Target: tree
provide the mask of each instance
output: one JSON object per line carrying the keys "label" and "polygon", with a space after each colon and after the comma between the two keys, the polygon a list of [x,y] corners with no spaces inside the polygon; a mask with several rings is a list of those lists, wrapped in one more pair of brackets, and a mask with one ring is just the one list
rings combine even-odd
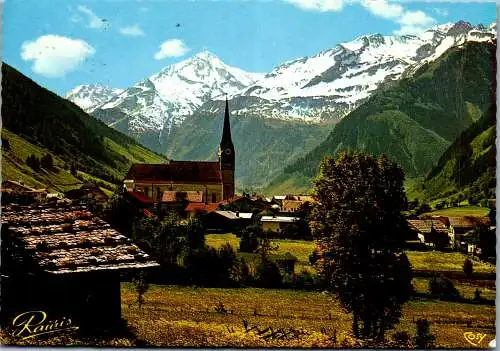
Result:
{"label": "tree", "polygon": [[76,176],[77,174],[77,168],[75,163],[72,163],[70,167],[70,171],[71,175]]}
{"label": "tree", "polygon": [[34,155],[32,154],[27,157],[26,162],[27,165],[34,170],[39,170],[40,168],[40,159],[39,159]]}
{"label": "tree", "polygon": [[444,300],[456,301],[460,296],[459,292],[454,286],[452,281],[444,277],[434,277],[429,280],[429,291],[432,296]]}
{"label": "tree", "polygon": [[429,322],[425,319],[418,319],[416,323],[417,328],[416,335],[414,341],[416,348],[427,349],[432,347],[434,343],[435,337],[430,333]]}
{"label": "tree", "polygon": [[473,265],[472,261],[468,258],[466,258],[463,265],[463,271],[466,277],[469,278],[472,276],[473,270]]}
{"label": "tree", "polygon": [[40,161],[41,167],[47,170],[53,170],[54,168],[54,164],[52,156],[50,154],[46,154],[48,155],[43,156]]}
{"label": "tree", "polygon": [[254,253],[257,249],[259,245],[259,237],[263,235],[263,232],[259,225],[252,225],[245,228],[241,231],[240,245],[239,250],[241,252]]}
{"label": "tree", "polygon": [[403,253],[404,235],[407,225],[401,213],[406,207],[406,196],[403,188],[404,176],[402,169],[383,156],[377,159],[369,155],[355,152],[342,152],[336,160],[326,156],[320,167],[320,174],[315,183],[315,197],[318,204],[313,210],[312,217],[315,222],[314,233],[322,256],[320,266],[322,278],[326,280],[330,289],[336,293],[344,309],[353,313],[353,334],[359,338],[359,327],[362,322],[363,337],[383,340],[386,331],[394,326],[400,318],[402,304],[409,299],[412,291],[411,280],[411,267]]}
{"label": "tree", "polygon": [[8,140],[9,139],[6,139],[2,138],[1,140],[1,144],[2,148],[4,148],[6,150],[10,150],[10,144]]}

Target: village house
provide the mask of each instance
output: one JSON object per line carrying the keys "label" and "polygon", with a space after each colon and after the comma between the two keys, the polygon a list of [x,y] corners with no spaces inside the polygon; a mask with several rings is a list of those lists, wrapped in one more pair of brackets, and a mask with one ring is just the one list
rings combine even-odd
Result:
{"label": "village house", "polygon": [[490,221],[488,217],[481,217],[465,216],[463,217],[447,217],[447,223],[449,230],[449,237],[453,248],[458,250],[465,251],[469,251],[467,243],[464,239],[465,235],[471,232],[476,228],[482,225],[490,226]]}
{"label": "village house", "polygon": [[3,207],[1,220],[2,228],[2,263],[1,267],[2,281],[1,287],[2,305],[0,320],[3,326],[10,324],[15,316],[28,311],[44,311],[51,320],[64,318],[69,318],[82,330],[113,330],[121,326],[120,273],[148,269],[160,266],[149,255],[145,253],[128,238],[122,235],[82,206],[72,206],[52,205],[50,206],[11,206]]}
{"label": "village house", "polygon": [[164,202],[167,207],[173,198],[178,199],[178,193],[186,193],[186,196],[196,196],[196,202],[205,203],[219,203],[223,201],[231,201],[235,193],[234,175],[235,171],[235,151],[231,136],[228,102],[226,101],[222,136],[218,150],[218,161],[170,161],[164,164],[133,164],[124,179],[124,188],[129,192],[137,192],[152,199],[155,204]]}
{"label": "village house", "polygon": [[5,195],[7,199],[9,195],[10,196],[21,197],[28,201],[39,201],[45,199],[48,193],[47,189],[36,189],[26,185],[20,181],[8,180],[3,180],[1,188],[2,195]]}
{"label": "village house", "polygon": [[271,231],[277,233],[279,233],[285,228],[289,225],[295,223],[293,222],[300,221],[298,217],[273,216],[262,216],[261,220],[261,224],[263,231]]}
{"label": "village house", "polygon": [[202,216],[201,221],[203,225],[207,232],[230,233],[234,233],[239,231],[244,227],[250,224],[250,222],[247,215],[241,217],[239,212],[226,211],[220,210],[216,210]]}
{"label": "village house", "polygon": [[302,205],[302,202],[298,200],[284,200],[282,201],[281,212],[286,213],[291,213],[299,211]]}
{"label": "village house", "polygon": [[437,248],[435,247],[442,248],[449,246],[448,229],[443,221],[439,219],[416,219],[412,220],[407,220],[408,225],[411,231],[413,231],[420,241],[427,246]]}
{"label": "village house", "polygon": [[72,200],[79,200],[92,199],[99,202],[105,202],[109,200],[109,196],[99,187],[95,186],[84,185],[79,188],[70,190],[65,193],[65,197]]}

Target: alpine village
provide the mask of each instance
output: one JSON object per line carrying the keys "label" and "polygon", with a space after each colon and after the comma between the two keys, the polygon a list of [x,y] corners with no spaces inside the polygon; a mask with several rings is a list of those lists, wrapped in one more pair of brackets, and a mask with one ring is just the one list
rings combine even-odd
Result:
{"label": "alpine village", "polygon": [[118,89],[96,84],[79,85],[64,95],[50,91],[15,67],[5,60],[2,65],[1,198],[1,344],[32,346],[291,348],[488,348],[495,339],[496,253],[496,24],[478,25],[462,21],[432,26],[417,35],[366,34],[317,53],[280,64],[267,74],[249,73],[228,65],[207,49],[169,66],[128,88]]}

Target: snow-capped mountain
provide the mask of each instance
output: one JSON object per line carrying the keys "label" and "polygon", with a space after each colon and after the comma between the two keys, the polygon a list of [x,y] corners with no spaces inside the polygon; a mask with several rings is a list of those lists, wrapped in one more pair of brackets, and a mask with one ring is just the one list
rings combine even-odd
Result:
{"label": "snow-capped mountain", "polygon": [[[179,63],[166,67],[159,72],[117,95],[94,109],[94,115],[115,126],[121,122],[122,130],[138,135],[150,132],[169,134],[174,126],[181,124],[185,118],[196,111],[202,113],[214,108],[210,101],[224,99],[226,95],[232,100],[232,114],[238,116],[254,116],[292,121],[296,120],[320,123],[337,121],[364,101],[376,90],[383,85],[390,84],[413,72],[425,63],[436,59],[451,47],[460,45],[467,41],[488,41],[496,38],[496,23],[487,27],[480,25],[474,26],[466,21],[435,26],[418,35],[388,36],[373,34],[359,37],[352,41],[343,43],[310,57],[304,57],[281,64],[267,74],[249,73],[225,64],[213,54],[205,51]],[[73,100],[76,104],[81,104],[80,100]]]}
{"label": "snow-capped mountain", "polygon": [[96,107],[101,105],[115,96],[123,92],[123,89],[113,88],[104,85],[96,84],[86,84],[77,86],[66,94],[65,98],[71,101],[80,107],[88,113],[91,113]]}
{"label": "snow-capped mountain", "polygon": [[233,95],[261,78],[262,74],[249,73],[225,64],[213,54],[205,50],[186,60],[164,68],[159,73],[155,74],[121,93],[100,106],[99,110],[103,113],[107,110],[117,109],[129,116],[129,127],[136,132],[157,131],[164,128],[168,129],[173,123],[178,124],[187,116],[191,114],[204,103],[211,100],[224,98],[225,94]]}
{"label": "snow-capped mountain", "polygon": [[384,36],[377,34],[362,36],[350,42],[343,43],[310,57],[305,57],[285,63],[276,67],[262,79],[236,95],[241,96],[252,96],[269,101],[269,106],[245,106],[244,113],[252,113],[252,108],[267,109],[267,115],[291,119],[307,119],[318,122],[326,116],[337,117],[348,112],[365,100],[382,84],[400,79],[405,73],[409,74],[425,63],[436,59],[451,47],[462,44],[466,41],[487,41],[496,38],[496,24],[486,28],[482,26],[473,26],[469,23],[462,22],[450,23],[433,27],[419,35],[391,36]]}

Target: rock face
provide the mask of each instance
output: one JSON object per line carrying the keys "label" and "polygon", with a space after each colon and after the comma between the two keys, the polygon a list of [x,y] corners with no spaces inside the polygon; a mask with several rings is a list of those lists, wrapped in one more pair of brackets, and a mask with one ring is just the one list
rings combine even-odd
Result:
{"label": "rock face", "polygon": [[65,98],[71,101],[80,107],[86,112],[89,113],[93,112],[95,108],[110,100],[115,96],[123,92],[123,89],[113,88],[104,85],[94,84],[87,84],[83,85],[79,85],[66,94]]}

